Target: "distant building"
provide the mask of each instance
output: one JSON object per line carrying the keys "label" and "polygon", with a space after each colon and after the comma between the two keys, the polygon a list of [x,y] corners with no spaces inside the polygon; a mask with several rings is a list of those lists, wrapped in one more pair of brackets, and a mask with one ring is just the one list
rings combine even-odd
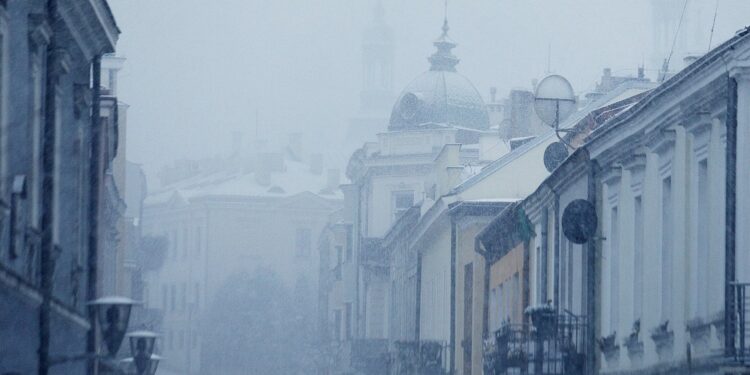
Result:
{"label": "distant building", "polygon": [[389,111],[393,103],[394,36],[392,31],[385,21],[385,11],[380,0],[378,0],[374,9],[373,20],[363,33],[362,42],[362,89],[360,93],[360,106],[355,116],[351,118],[346,132],[345,145],[346,152],[350,152],[364,142],[374,141],[377,134],[385,130]]}
{"label": "distant building", "polygon": [[42,0],[0,1],[0,176],[0,323],[0,374],[81,374],[86,372],[86,361],[70,361],[52,364],[51,358],[80,355],[98,348],[97,338],[89,333],[93,323],[89,318],[86,302],[100,296],[95,285],[101,272],[95,262],[105,232],[98,219],[106,209],[105,175],[113,157],[105,141],[117,136],[117,118],[106,111],[96,112],[97,105],[107,102],[98,88],[91,85],[100,78],[92,75],[99,69],[101,55],[114,52],[119,30],[105,0],[59,0],[54,8]]}
{"label": "distant building", "polygon": [[201,332],[199,323],[215,292],[231,274],[241,272],[253,272],[259,268],[267,268],[278,273],[291,290],[299,282],[317,287],[319,270],[315,246],[330,214],[341,207],[338,169],[325,169],[320,156],[304,153],[299,135],[293,135],[284,152],[264,152],[257,147],[247,154],[237,136],[231,156],[200,160],[181,160],[161,171],[162,186],[152,190],[145,202],[143,214],[143,235],[165,237],[168,243],[162,266],[145,274],[144,299],[148,310],[161,309],[163,325],[157,329],[163,334],[162,350],[166,359],[164,365],[166,369],[188,374],[211,373],[211,369],[203,367]]}

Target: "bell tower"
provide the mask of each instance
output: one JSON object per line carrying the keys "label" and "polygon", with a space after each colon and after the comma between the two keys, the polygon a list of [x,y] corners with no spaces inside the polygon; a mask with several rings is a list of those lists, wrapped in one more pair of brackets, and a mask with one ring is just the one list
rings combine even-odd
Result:
{"label": "bell tower", "polygon": [[362,46],[362,90],[360,96],[360,106],[362,111],[388,111],[392,103],[393,73],[394,50],[393,35],[391,30],[385,22],[385,11],[382,2],[378,0],[374,8],[372,24],[364,31]]}

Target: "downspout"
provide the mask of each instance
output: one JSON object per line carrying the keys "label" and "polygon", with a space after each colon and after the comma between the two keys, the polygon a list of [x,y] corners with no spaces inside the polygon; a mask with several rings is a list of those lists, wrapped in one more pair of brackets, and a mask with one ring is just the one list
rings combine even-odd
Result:
{"label": "downspout", "polygon": [[421,331],[420,325],[421,319],[421,290],[422,284],[421,280],[422,274],[422,256],[421,252],[417,249],[417,259],[416,282],[416,288],[415,320],[415,340],[417,343],[420,339]]}
{"label": "downspout", "polygon": [[362,195],[362,185],[357,183],[357,201],[354,220],[356,227],[356,242],[355,267],[355,311],[357,322],[355,326],[355,334],[358,339],[362,337],[360,326],[361,326],[362,316],[360,309],[360,266],[361,268],[360,259],[360,255],[362,243],[361,227]]}
{"label": "downspout", "polygon": [[[87,298],[90,302],[97,298],[98,258],[98,250],[99,212],[101,156],[101,136],[102,132],[101,125],[100,104],[101,94],[100,90],[101,82],[101,55],[96,55],[92,63],[92,73],[93,77],[91,123],[91,163],[89,173],[89,184],[90,188],[88,213],[89,221],[88,255],[87,260],[88,271],[87,286]],[[87,336],[87,353],[96,353],[96,327],[95,322],[96,318],[93,309],[89,309],[89,319],[91,326]],[[98,360],[89,361],[88,374],[92,375],[97,373]]]}
{"label": "downspout", "polygon": [[541,297],[540,302],[545,304],[548,299],[547,292],[548,282],[548,274],[547,276],[548,269],[547,265],[548,261],[548,241],[549,213],[549,209],[545,206],[542,211],[541,226],[541,252],[540,257],[542,269],[541,270]]}
{"label": "downspout", "polygon": [[[43,172],[42,189],[42,196],[43,208],[41,218],[41,226],[42,230],[40,256],[40,290],[42,297],[39,313],[39,326],[38,375],[47,375],[50,364],[50,357],[49,353],[51,325],[51,301],[53,290],[53,278],[54,266],[52,257],[54,244],[53,235],[54,215],[58,213],[54,209],[54,183],[54,171],[56,132],[56,87],[59,75],[56,62],[57,36],[53,34],[47,49],[47,69],[45,103],[45,116],[42,143],[42,168]],[[54,25],[57,5],[56,0],[48,0],[46,10],[49,23]]]}
{"label": "downspout", "polygon": [[728,77],[728,83],[727,88],[728,92],[726,126],[726,145],[725,188],[725,278],[724,338],[725,356],[730,357],[735,355],[735,332],[734,327],[735,317],[732,310],[733,304],[733,289],[732,285],[736,277],[735,273],[736,243],[735,233],[736,221],[736,174],[737,168],[736,163],[737,141],[737,113],[738,91],[736,78]]}
{"label": "downspout", "polygon": [[456,324],[456,312],[455,308],[456,288],[456,235],[457,231],[455,222],[451,218],[451,231],[450,254],[450,335],[449,333],[450,341],[450,370],[449,374],[455,374],[455,363],[456,336],[455,332]]}
{"label": "downspout", "polygon": [[[597,362],[596,350],[597,326],[597,277],[596,271],[599,258],[597,250],[597,238],[592,238],[586,243],[587,251],[587,260],[586,265],[587,269],[586,306],[586,313],[588,320],[588,336],[585,344],[587,356],[586,357],[586,374],[595,374]],[[587,199],[594,207],[597,207],[597,180],[600,168],[597,161],[591,160],[587,149],[583,149],[586,153],[586,160],[588,160]]]}
{"label": "downspout", "polygon": [[474,242],[474,246],[475,252],[479,253],[484,259],[484,278],[483,282],[484,286],[483,300],[482,335],[483,339],[487,339],[489,336],[489,291],[491,266],[488,254],[481,248],[482,246],[478,237],[475,237]]}
{"label": "downspout", "polygon": [[560,198],[558,193],[550,186],[554,197],[554,223],[555,227],[554,234],[554,275],[553,274],[554,280],[553,297],[555,306],[559,308],[561,303],[559,299],[560,291],[560,226],[561,228],[560,219]]}

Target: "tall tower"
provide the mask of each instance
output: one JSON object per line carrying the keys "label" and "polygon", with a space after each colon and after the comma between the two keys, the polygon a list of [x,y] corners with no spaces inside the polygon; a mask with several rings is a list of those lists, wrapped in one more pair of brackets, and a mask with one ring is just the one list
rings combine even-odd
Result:
{"label": "tall tower", "polygon": [[394,51],[392,31],[385,22],[385,12],[382,2],[378,0],[374,10],[373,23],[363,32],[362,51],[362,60],[363,76],[361,96],[361,110],[368,111],[387,111],[392,103],[393,69]]}
{"label": "tall tower", "polygon": [[394,39],[392,31],[385,21],[385,11],[381,0],[377,0],[373,13],[373,18],[369,26],[364,30],[362,40],[362,88],[360,92],[360,104],[357,114],[351,119],[347,130],[345,150],[348,156],[355,149],[368,141],[374,141],[378,133],[387,130],[388,118],[393,102]]}

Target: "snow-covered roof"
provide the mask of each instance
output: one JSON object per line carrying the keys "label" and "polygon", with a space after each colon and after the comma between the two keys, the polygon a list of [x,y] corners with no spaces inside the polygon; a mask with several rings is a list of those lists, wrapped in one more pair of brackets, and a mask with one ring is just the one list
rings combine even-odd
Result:
{"label": "snow-covered roof", "polygon": [[307,192],[314,194],[326,199],[343,199],[343,195],[337,185],[333,190],[329,189],[327,172],[313,173],[308,165],[301,162],[284,160],[284,172],[272,172],[264,183],[259,183],[259,179],[254,171],[246,171],[239,167],[230,167],[186,178],[159,189],[148,196],[145,202],[147,204],[157,204],[169,202],[176,194],[187,201],[197,198],[222,196],[241,197],[288,197]]}
{"label": "snow-covered roof", "polygon": [[[572,128],[592,112],[598,109],[652,89],[657,86],[654,82],[634,81],[627,81],[611,91],[592,101],[582,108],[574,113],[560,125],[560,129],[567,129]],[[528,152],[544,144],[555,136],[555,132],[551,128],[549,131],[525,143],[509,153],[492,162],[487,165],[478,173],[468,178],[452,190],[450,194],[455,194],[460,193],[517,159]]]}

